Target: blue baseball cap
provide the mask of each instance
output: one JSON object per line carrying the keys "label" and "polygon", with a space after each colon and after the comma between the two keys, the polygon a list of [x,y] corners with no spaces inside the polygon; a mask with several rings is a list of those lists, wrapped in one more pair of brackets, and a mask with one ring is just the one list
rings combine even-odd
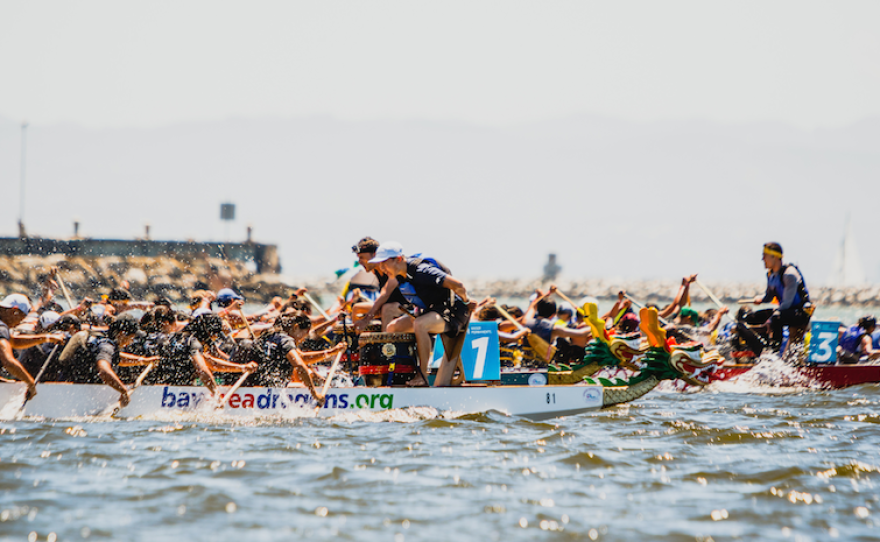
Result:
{"label": "blue baseball cap", "polygon": [[234,301],[239,300],[243,300],[244,298],[233,290],[229,288],[224,288],[219,291],[216,300],[221,307],[225,307],[229,305]]}

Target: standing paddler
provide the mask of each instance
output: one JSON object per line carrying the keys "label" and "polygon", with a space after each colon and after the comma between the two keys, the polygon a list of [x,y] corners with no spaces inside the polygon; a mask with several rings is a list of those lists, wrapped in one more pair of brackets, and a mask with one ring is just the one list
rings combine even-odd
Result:
{"label": "standing paddler", "polygon": [[[750,315],[748,319],[750,324],[758,324],[767,329],[771,347],[777,352],[781,346],[784,326],[789,326],[791,335],[791,329],[803,329],[808,325],[812,311],[812,306],[807,288],[802,274],[796,265],[783,262],[783,249],[779,243],[770,242],[763,245],[762,259],[767,272],[767,287],[763,296],[756,296],[752,302],[757,305],[777,300],[779,304],[776,308],[763,309]],[[750,343],[756,354],[760,354],[763,345]]]}
{"label": "standing paddler", "polygon": [[[445,349],[445,359],[441,365],[434,383],[435,386],[447,386],[451,384],[456,365],[460,363],[460,355],[464,343],[471,310],[467,293],[463,283],[452,276],[450,271],[434,259],[422,257],[405,257],[402,246],[396,242],[387,242],[380,245],[370,263],[378,265],[380,271],[391,279],[397,279],[402,296],[419,309],[420,313],[411,323],[415,334],[419,359],[420,373],[408,382],[408,386],[427,386],[426,376],[432,355],[432,335],[440,335]],[[388,331],[405,331],[394,328],[395,321],[388,326]]]}

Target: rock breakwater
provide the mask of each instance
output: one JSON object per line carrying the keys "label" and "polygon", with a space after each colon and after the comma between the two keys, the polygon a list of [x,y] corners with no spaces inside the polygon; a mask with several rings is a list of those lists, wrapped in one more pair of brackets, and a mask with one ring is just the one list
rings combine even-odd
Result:
{"label": "rock breakwater", "polygon": [[[134,298],[150,301],[161,295],[176,303],[185,303],[196,290],[235,287],[251,302],[264,304],[276,296],[286,297],[295,287],[305,287],[322,298],[328,306],[343,286],[341,282],[329,282],[324,278],[293,278],[275,274],[260,274],[243,262],[210,257],[159,257],[127,256],[73,257],[62,255],[41,256],[0,256],[0,294],[20,292],[34,297],[39,295],[39,285],[53,267],[57,267],[76,301],[86,296],[96,297],[127,281]],[[557,281],[558,288],[575,300],[588,296],[604,299],[615,297],[620,290],[625,290],[639,301],[662,303],[670,301],[678,289],[681,279],[659,280],[630,280],[585,279]],[[845,306],[856,305],[880,305],[880,284],[857,288],[811,287],[811,296],[816,304]],[[537,288],[547,288],[540,280],[469,280],[465,282],[472,297],[526,298]],[[763,292],[764,282],[744,283],[705,280],[706,285],[725,303],[735,304],[738,299],[749,298]],[[690,298],[696,301],[710,301],[701,289],[693,285]]]}

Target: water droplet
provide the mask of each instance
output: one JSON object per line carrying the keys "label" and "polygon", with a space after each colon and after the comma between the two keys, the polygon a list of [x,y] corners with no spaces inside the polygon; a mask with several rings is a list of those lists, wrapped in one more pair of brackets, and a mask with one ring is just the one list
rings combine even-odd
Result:
{"label": "water droplet", "polygon": [[89,537],[91,533],[90,529],[87,527],[83,527],[80,532],[81,537],[85,539]]}
{"label": "water droplet", "polygon": [[179,516],[183,516],[186,512],[186,506],[184,505],[180,505],[177,509],[177,515]]}
{"label": "water droplet", "polygon": [[410,522],[408,519],[404,519],[402,523],[402,527],[407,530],[410,526]]}
{"label": "water droplet", "polygon": [[33,531],[28,534],[28,542],[36,542],[38,535],[36,532]]}
{"label": "water droplet", "polygon": [[518,524],[519,524],[520,527],[525,529],[526,528],[528,527],[528,522],[526,518],[525,517],[521,517]]}
{"label": "water droplet", "polygon": [[231,514],[236,512],[237,508],[237,507],[236,503],[232,502],[228,502],[225,508],[226,512]]}
{"label": "water droplet", "polygon": [[57,534],[53,532],[51,532],[47,537],[47,542],[56,542],[57,538]]}
{"label": "water droplet", "polygon": [[594,541],[598,539],[599,534],[597,530],[595,529],[591,529],[588,533],[589,538]]}
{"label": "water droplet", "polygon": [[315,511],[315,515],[321,517],[325,517],[328,515],[329,511],[327,507],[317,507]]}
{"label": "water droplet", "polygon": [[855,514],[858,518],[863,519],[867,518],[869,516],[869,512],[867,508],[865,507],[856,507],[854,511]]}

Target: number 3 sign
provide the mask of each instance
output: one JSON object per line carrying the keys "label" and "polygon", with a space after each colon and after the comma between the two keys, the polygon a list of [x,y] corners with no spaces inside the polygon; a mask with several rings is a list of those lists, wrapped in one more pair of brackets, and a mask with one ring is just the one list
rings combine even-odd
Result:
{"label": "number 3 sign", "polygon": [[809,350],[808,361],[814,363],[834,363],[837,359],[838,332],[839,322],[833,321],[813,321],[811,325],[811,334]]}

